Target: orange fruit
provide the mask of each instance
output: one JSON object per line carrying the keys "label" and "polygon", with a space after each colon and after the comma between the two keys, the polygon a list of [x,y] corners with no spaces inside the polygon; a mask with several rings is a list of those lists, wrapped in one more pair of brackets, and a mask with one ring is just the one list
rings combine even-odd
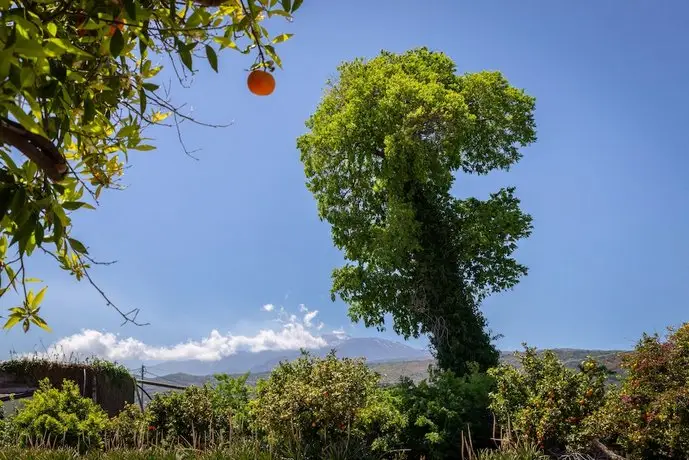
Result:
{"label": "orange fruit", "polygon": [[115,30],[118,29],[121,31],[125,30],[124,29],[124,19],[122,18],[117,18],[115,19],[116,23],[111,24],[110,27],[108,35],[112,37],[115,33]]}
{"label": "orange fruit", "polygon": [[275,80],[272,74],[263,70],[254,70],[248,75],[247,84],[249,89],[254,95],[265,96],[269,95],[275,90]]}

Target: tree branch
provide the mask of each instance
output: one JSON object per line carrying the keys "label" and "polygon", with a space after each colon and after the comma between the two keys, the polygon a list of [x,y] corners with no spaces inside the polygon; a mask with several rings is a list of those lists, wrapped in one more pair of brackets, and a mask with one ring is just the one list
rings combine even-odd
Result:
{"label": "tree branch", "polygon": [[0,116],[0,143],[5,143],[14,147],[37,165],[51,180],[56,182],[63,179],[68,170],[67,161],[53,144],[50,140],[26,130],[22,125],[4,117]]}
{"label": "tree branch", "polygon": [[624,457],[619,455],[614,452],[609,448],[603,444],[600,440],[594,439],[592,442],[593,445],[611,460],[628,460]]}

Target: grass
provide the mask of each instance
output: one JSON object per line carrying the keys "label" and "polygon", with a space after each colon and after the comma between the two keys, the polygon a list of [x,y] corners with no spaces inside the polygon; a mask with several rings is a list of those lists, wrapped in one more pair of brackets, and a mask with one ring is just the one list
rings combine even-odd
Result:
{"label": "grass", "polygon": [[257,451],[249,449],[228,451],[224,450],[208,451],[203,452],[187,449],[170,449],[128,450],[101,452],[94,452],[81,456],[75,450],[65,449],[50,450],[46,449],[29,449],[13,448],[0,450],[0,460],[70,460],[78,458],[89,460],[183,460],[187,459],[204,460],[270,460],[274,458],[270,453]]}

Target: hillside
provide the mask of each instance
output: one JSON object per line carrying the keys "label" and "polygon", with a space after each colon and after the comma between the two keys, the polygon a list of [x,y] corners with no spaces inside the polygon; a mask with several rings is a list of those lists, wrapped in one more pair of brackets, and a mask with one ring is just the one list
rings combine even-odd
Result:
{"label": "hillside", "polygon": [[[369,367],[381,375],[381,382],[385,385],[397,383],[402,377],[407,377],[416,382],[428,377],[428,367],[433,363],[433,359],[418,359],[418,360],[375,362],[369,363]],[[626,351],[608,350],[561,349],[553,349],[557,356],[568,368],[576,369],[579,363],[589,355],[608,367],[612,372],[620,373],[621,356]],[[193,375],[185,373],[174,373],[150,380],[166,383],[171,383],[181,385],[200,385],[213,380],[212,375]],[[500,358],[502,362],[517,365],[518,363],[513,351],[503,351]],[[268,377],[270,371],[262,371],[249,374],[248,383],[253,386],[257,380]],[[147,391],[152,394],[162,391],[169,391],[162,388],[147,387]],[[242,373],[232,373],[237,376]],[[614,376],[610,381],[615,381]]]}
{"label": "hillside", "polygon": [[[179,373],[201,376],[212,375],[217,373],[234,374],[241,374],[247,372],[258,374],[271,371],[280,361],[297,359],[300,355],[300,350],[266,350],[258,352],[241,351],[216,361],[209,361],[191,360],[166,362],[149,367],[150,372],[160,376]],[[338,357],[365,357],[368,362],[373,363],[377,362],[410,361],[430,359],[432,355],[426,350],[414,348],[404,343],[380,338],[351,337],[344,334],[325,334],[321,336],[328,345],[308,351],[316,356],[324,356],[332,350],[336,351]]]}

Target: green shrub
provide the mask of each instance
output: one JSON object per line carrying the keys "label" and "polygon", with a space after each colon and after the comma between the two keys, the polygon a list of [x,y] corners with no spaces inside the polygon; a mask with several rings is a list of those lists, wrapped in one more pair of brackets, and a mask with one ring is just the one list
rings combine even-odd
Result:
{"label": "green shrub", "polygon": [[415,457],[422,456],[431,459],[459,458],[462,441],[462,431],[466,436],[470,433],[474,443],[478,447],[488,446],[492,431],[492,417],[489,410],[489,394],[494,387],[493,379],[485,374],[479,373],[474,366],[469,374],[459,378],[449,371],[438,371],[431,369],[430,377],[416,385],[409,379],[404,379],[389,391],[399,400],[400,408],[407,417],[409,423],[402,436],[402,444],[413,452]]}
{"label": "green shrub", "polygon": [[148,444],[151,439],[151,435],[155,435],[155,433],[149,433],[151,425],[149,421],[149,413],[141,411],[139,407],[133,404],[128,404],[119,414],[111,419],[106,434],[105,444],[108,449],[114,448],[118,449],[127,448],[141,448]]}
{"label": "green shrub", "polygon": [[364,407],[359,410],[351,430],[355,438],[360,440],[372,453],[389,453],[400,449],[404,447],[402,437],[407,425],[407,417],[401,412],[402,400],[390,390],[376,389],[371,394]]}
{"label": "green shrub", "polygon": [[162,442],[169,445],[179,444],[192,447],[204,447],[215,434],[214,427],[221,427],[215,417],[212,401],[212,389],[208,386],[199,387],[191,386],[180,392],[157,393],[147,407],[148,417],[152,431],[156,431],[156,438]]}
{"label": "green shrub", "polygon": [[488,371],[496,380],[497,390],[492,393],[490,406],[499,422],[505,426],[509,423],[516,434],[546,450],[556,450],[566,448],[578,448],[587,444],[587,438],[581,427],[582,421],[602,405],[606,391],[605,381],[609,374],[608,369],[591,359],[583,360],[578,371],[566,368],[553,352],[546,351],[539,355],[535,348],[525,347],[525,352],[516,354],[523,368],[519,369],[509,365],[501,365]]}
{"label": "green shrub", "polygon": [[689,457],[689,322],[675,331],[671,330],[666,342],[661,342],[658,336],[644,335],[632,353],[624,356],[622,365],[628,372],[620,387],[606,398],[605,405],[587,420],[586,424],[592,435],[600,438],[605,443],[623,450],[629,459],[685,459]]}
{"label": "green shrub", "polygon": [[[503,450],[481,450],[470,460],[549,460],[550,458],[533,446],[521,446]],[[587,457],[581,457],[581,460],[585,460]],[[578,460],[579,460],[579,457],[574,457]]]}
{"label": "green shrub", "polygon": [[257,383],[257,396],[250,404],[255,425],[280,452],[293,458],[365,458],[368,448],[392,449],[395,438],[394,432],[404,420],[378,386],[379,377],[364,364],[363,360],[337,359],[333,353],[322,359],[312,357],[305,352],[298,360],[281,364],[273,370],[268,379]]}
{"label": "green shrub", "polygon": [[208,384],[201,387],[191,386],[180,392],[158,393],[147,407],[148,422],[155,433],[155,438],[170,444],[180,443],[187,446],[200,447],[228,442],[232,436],[245,433],[248,419],[249,390],[246,384],[248,374],[238,378],[220,374],[215,376],[216,383],[214,387]]}
{"label": "green shrub", "polygon": [[63,381],[62,388],[58,389],[52,387],[47,379],[40,381],[39,388],[30,400],[26,402],[12,419],[12,424],[19,434],[19,442],[25,446],[30,445],[74,447],[81,451],[96,447],[102,447],[102,435],[108,424],[108,418],[105,412],[95,403],[91,399],[82,397],[76,384],[68,380]]}
{"label": "green shrub", "polygon": [[247,433],[249,424],[249,410],[250,390],[246,382],[248,378],[249,373],[235,378],[225,374],[218,374],[214,375],[215,383],[212,394],[212,404],[217,418],[227,427],[231,426],[234,433],[238,435]]}
{"label": "green shrub", "polygon": [[197,451],[190,449],[175,448],[167,449],[156,448],[131,450],[117,450],[106,452],[90,452],[81,456],[77,451],[70,449],[39,449],[13,448],[0,450],[0,460],[130,460],[277,460],[269,452],[262,450],[255,442],[247,442],[225,449],[215,449],[203,451]]}

